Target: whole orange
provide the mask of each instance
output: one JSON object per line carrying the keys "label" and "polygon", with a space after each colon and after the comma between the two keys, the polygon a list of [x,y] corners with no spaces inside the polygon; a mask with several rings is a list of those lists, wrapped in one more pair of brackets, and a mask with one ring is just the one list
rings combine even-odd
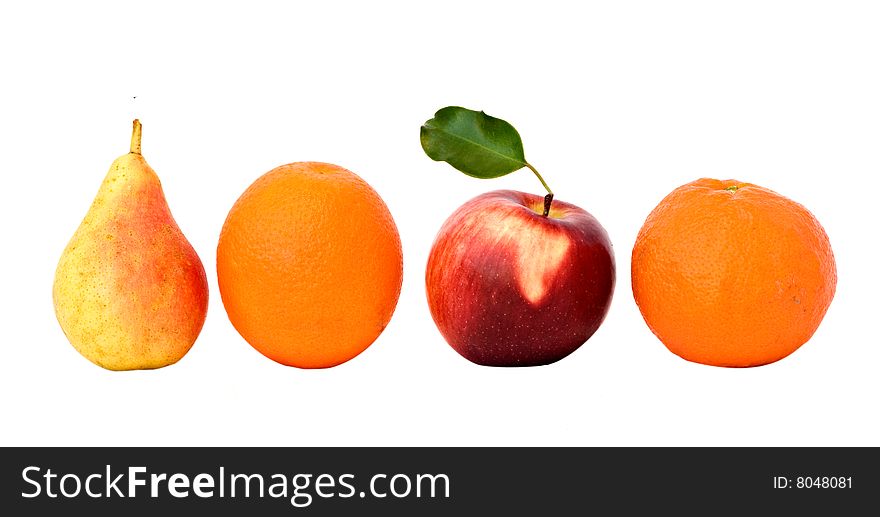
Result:
{"label": "whole orange", "polygon": [[400,293],[402,277],[402,253],[398,231],[390,213],[380,196],[360,177],[336,165],[313,162],[298,162],[278,167],[259,178],[244,192],[231,209],[223,226],[217,249],[217,273],[222,301],[231,322],[248,343],[264,355],[282,364],[304,368],[326,368],[345,362],[362,352],[378,337],[390,320]]}
{"label": "whole orange", "polygon": [[716,366],[743,367],[768,364],[787,356],[811,338],[825,315],[835,292],[837,276],[835,263],[828,237],[816,218],[803,206],[768,189],[734,180],[701,179],[675,189],[651,212],[638,235],[632,254],[632,286],[635,300],[648,326],[670,351],[690,361]]}

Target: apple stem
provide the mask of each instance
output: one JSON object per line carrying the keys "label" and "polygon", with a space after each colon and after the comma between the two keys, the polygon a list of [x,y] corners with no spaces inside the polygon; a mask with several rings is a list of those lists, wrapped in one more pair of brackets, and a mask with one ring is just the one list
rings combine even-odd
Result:
{"label": "apple stem", "polygon": [[548,218],[550,210],[552,201],[554,197],[554,193],[548,193],[544,198],[544,207],[543,216]]}
{"label": "apple stem", "polygon": [[543,216],[548,218],[554,195],[552,191],[549,187],[546,182],[541,175],[530,163],[526,162],[525,164],[537,177],[548,193],[544,199],[544,209]]}
{"label": "apple stem", "polygon": [[141,146],[142,126],[138,119],[133,120],[133,127],[131,139],[130,149],[130,153],[137,154],[141,154]]}

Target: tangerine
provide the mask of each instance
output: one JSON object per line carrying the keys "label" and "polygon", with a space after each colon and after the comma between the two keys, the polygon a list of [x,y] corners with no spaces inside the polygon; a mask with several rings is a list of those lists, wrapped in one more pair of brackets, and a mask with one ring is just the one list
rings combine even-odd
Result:
{"label": "tangerine", "polygon": [[811,338],[825,315],[835,292],[837,277],[835,261],[827,234],[814,216],[803,206],[768,189],[734,180],[701,179],[675,189],[651,212],[638,235],[632,254],[632,287],[635,300],[648,326],[670,351],[690,361],[716,366],[743,367],[767,364],[786,357]]}

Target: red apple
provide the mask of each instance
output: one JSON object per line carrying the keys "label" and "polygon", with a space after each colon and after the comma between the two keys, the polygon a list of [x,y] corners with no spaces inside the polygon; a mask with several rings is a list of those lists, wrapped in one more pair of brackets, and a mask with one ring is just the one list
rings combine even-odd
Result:
{"label": "red apple", "polygon": [[611,243],[605,230],[593,216],[579,207],[554,200],[548,216],[543,216],[545,198],[521,192],[500,190],[480,195],[461,206],[442,226],[430,252],[426,274],[427,298],[434,321],[447,342],[461,355],[474,363],[491,366],[531,366],[549,364],[568,356],[594,334],[607,314],[615,283],[615,265]]}

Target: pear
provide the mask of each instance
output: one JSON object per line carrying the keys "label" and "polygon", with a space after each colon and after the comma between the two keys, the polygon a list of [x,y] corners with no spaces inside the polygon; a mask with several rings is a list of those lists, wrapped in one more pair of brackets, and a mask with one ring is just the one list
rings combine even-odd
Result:
{"label": "pear", "polygon": [[88,212],[61,256],[55,275],[53,297],[56,316],[67,338],[77,351],[95,364],[111,370],[155,369],[175,363],[189,351],[201,330],[206,316],[208,297],[206,274],[198,256],[177,225],[170,211],[158,177],[141,154],[141,123],[134,119],[130,151],[113,162]]}

